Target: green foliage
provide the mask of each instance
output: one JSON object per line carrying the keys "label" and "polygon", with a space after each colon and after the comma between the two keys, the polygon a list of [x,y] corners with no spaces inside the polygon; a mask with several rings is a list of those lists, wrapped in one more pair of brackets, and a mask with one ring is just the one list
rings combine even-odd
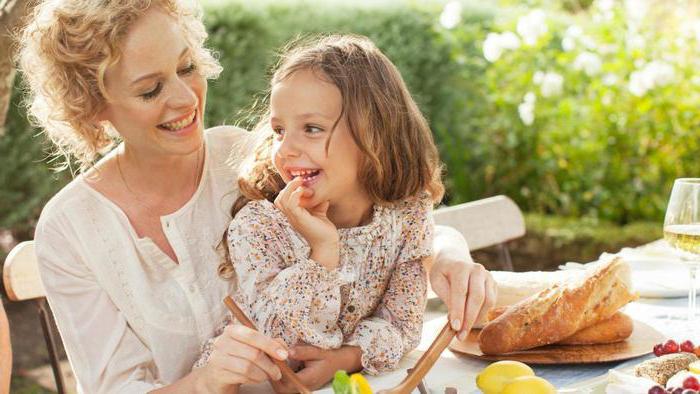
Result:
{"label": "green foliage", "polygon": [[[478,114],[485,120],[477,144],[484,153],[481,159],[467,167],[481,178],[473,186],[454,188],[460,200],[482,194],[503,193],[515,199],[525,210],[573,217],[588,216],[626,223],[635,220],[661,220],[673,179],[682,176],[699,176],[700,163],[692,159],[698,149],[697,126],[700,122],[700,97],[693,74],[700,64],[696,49],[700,43],[685,7],[660,2],[654,3],[644,16],[624,7],[622,2],[600,0],[586,13],[572,15],[524,8],[501,13],[492,31],[482,45],[484,57],[490,60],[483,77],[487,99],[484,112]],[[462,173],[452,174],[451,181],[459,185]],[[470,53],[474,42],[466,40],[464,53]],[[460,37],[459,26],[452,35]],[[454,168],[454,160],[447,163]],[[473,189],[484,185],[484,190]]]}
{"label": "green foliage", "polygon": [[51,171],[47,160],[46,147],[43,136],[38,136],[39,131],[30,127],[27,121],[24,110],[20,105],[20,91],[16,88],[11,102],[8,117],[8,122],[5,135],[0,137],[0,196],[0,228],[12,229],[15,236],[21,239],[30,238],[33,231],[33,225],[43,206],[53,194],[57,192],[67,180],[65,174],[59,175]]}

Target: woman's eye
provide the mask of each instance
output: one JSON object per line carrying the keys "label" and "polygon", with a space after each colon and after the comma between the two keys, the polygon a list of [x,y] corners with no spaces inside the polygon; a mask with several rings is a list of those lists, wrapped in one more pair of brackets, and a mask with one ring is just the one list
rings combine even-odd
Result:
{"label": "woman's eye", "polygon": [[158,82],[155,87],[155,88],[141,95],[142,99],[148,100],[152,99],[158,95],[162,89],[162,83]]}
{"label": "woman's eye", "polygon": [[189,75],[196,71],[197,67],[195,63],[192,63],[186,67],[185,68],[180,70],[179,73],[182,75]]}

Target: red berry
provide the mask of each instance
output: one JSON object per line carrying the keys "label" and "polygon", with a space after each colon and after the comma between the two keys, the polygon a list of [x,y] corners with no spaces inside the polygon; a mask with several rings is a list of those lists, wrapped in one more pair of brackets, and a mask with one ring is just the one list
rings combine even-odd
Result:
{"label": "red berry", "polygon": [[689,340],[686,340],[680,344],[680,350],[683,352],[693,353],[695,348],[693,343]]}
{"label": "red berry", "polygon": [[692,376],[688,376],[683,382],[683,388],[685,389],[700,390],[700,383],[696,377]]}
{"label": "red berry", "polygon": [[657,385],[652,387],[648,390],[648,394],[665,394],[668,392],[662,387]]}
{"label": "red berry", "polygon": [[653,353],[658,357],[664,355],[663,344],[659,343],[660,344],[656,344],[653,348]]}
{"label": "red berry", "polygon": [[665,342],[663,346],[663,350],[665,354],[677,353],[679,350],[679,346],[674,340],[670,339],[669,340]]}

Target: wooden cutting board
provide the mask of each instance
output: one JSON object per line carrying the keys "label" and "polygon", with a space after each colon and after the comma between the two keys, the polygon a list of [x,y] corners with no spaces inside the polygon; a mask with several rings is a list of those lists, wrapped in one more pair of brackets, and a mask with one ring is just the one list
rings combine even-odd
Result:
{"label": "wooden cutting board", "polygon": [[483,355],[478,346],[478,335],[480,330],[472,330],[466,342],[461,342],[455,338],[449,347],[452,351],[483,360],[495,361],[500,360],[513,360],[533,364],[568,364],[591,363],[618,361],[634,358],[651,353],[655,344],[665,341],[665,337],[649,325],[635,320],[632,334],[627,340],[612,344],[590,345],[551,345],[500,355]]}

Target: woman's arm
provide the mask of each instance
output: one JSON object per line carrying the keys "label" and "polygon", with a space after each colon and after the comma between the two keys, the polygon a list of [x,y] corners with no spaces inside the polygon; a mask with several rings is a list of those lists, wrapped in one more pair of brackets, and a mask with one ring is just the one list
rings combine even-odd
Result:
{"label": "woman's arm", "polygon": [[281,371],[270,359],[286,360],[287,354],[286,345],[270,338],[256,331],[240,325],[227,325],[222,334],[214,340],[212,352],[204,366],[195,369],[189,374],[168,386],[150,392],[156,394],[183,393],[237,393],[240,384],[248,384],[261,383],[268,380],[275,381],[281,379]]}
{"label": "woman's arm", "polygon": [[458,330],[460,339],[464,340],[474,323],[482,318],[495,303],[497,295],[497,287],[490,273],[480,264],[476,263],[472,260],[466,240],[458,231],[450,227],[442,226],[435,226],[435,235],[433,244],[434,252],[432,262],[428,262],[427,266],[432,289],[445,303],[448,307],[448,313],[453,329]]}
{"label": "woman's arm", "polygon": [[136,335],[124,316],[98,282],[91,271],[70,246],[66,234],[44,223],[39,224],[36,236],[36,251],[41,275],[49,302],[78,383],[85,393],[142,393],[156,390],[160,392],[215,393],[227,392],[236,383],[260,380],[260,374],[274,378],[279,377],[279,371],[262,352],[283,360],[276,352],[285,347],[259,333],[250,333],[245,328],[230,333],[226,340],[221,341],[221,346],[230,357],[194,372],[169,385],[161,381],[151,352]]}

